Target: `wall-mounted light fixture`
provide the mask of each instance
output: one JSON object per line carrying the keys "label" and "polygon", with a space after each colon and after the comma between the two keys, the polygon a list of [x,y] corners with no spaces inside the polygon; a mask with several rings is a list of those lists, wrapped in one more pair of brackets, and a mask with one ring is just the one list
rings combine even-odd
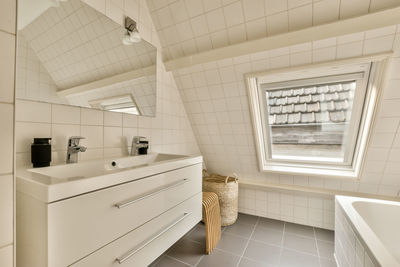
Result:
{"label": "wall-mounted light fixture", "polygon": [[141,37],[137,28],[137,24],[134,20],[127,16],[126,18],[125,16],[125,26],[126,32],[123,37],[122,41],[124,45],[132,45],[133,43],[137,43],[141,41]]}

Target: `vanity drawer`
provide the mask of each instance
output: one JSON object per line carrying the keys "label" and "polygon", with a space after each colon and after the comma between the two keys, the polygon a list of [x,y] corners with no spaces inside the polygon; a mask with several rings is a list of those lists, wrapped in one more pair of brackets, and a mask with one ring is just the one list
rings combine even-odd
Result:
{"label": "vanity drawer", "polygon": [[71,266],[76,267],[133,267],[138,267],[147,266],[171,246],[199,222],[202,217],[202,209],[201,205],[202,197],[202,192],[198,194],[150,221],[142,226],[78,262]]}
{"label": "vanity drawer", "polygon": [[157,216],[195,195],[201,191],[201,176],[202,164],[198,164],[134,181],[58,202],[48,204],[48,254],[49,266],[55,267],[68,265],[79,260],[87,255],[113,241],[132,230],[148,222]]}

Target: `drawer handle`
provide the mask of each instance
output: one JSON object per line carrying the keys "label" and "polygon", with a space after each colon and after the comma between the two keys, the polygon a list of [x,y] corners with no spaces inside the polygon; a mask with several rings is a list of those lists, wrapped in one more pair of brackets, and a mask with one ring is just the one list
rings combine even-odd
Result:
{"label": "drawer handle", "polygon": [[186,178],[185,179],[172,183],[154,191],[151,191],[150,193],[143,196],[137,197],[132,198],[115,204],[114,206],[120,209],[128,206],[134,203],[142,200],[155,195],[161,192],[168,190],[172,188],[180,185],[190,180]]}
{"label": "drawer handle", "polygon": [[158,238],[166,232],[184,219],[192,214],[191,212],[187,213],[184,213],[182,216],[175,220],[175,221],[147,240],[138,245],[138,246],[127,252],[120,257],[116,258],[116,261],[120,264],[127,260],[135,254],[144,248],[152,242]]}

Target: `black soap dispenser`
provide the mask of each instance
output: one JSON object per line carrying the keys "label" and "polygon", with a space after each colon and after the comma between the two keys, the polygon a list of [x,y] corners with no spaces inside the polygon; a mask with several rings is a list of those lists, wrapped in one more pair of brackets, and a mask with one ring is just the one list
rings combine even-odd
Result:
{"label": "black soap dispenser", "polygon": [[45,167],[50,166],[51,158],[51,138],[34,138],[33,142],[31,146],[31,161],[33,165],[34,168]]}

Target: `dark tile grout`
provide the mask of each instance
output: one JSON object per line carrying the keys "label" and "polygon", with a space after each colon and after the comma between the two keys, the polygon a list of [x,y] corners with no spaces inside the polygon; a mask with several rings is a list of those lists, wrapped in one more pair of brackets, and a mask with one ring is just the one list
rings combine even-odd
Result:
{"label": "dark tile grout", "polygon": [[239,266],[244,255],[247,249],[249,244],[252,239],[252,237],[254,234],[256,228],[259,222],[260,218],[261,217],[258,217],[256,222],[253,227],[252,232],[250,235],[250,236],[247,241],[242,253],[240,256],[240,257],[236,266],[238,267]]}
{"label": "dark tile grout", "polygon": [[[256,242],[280,248],[280,252],[278,264],[278,267],[281,263],[282,254],[284,249],[311,256],[318,258],[319,267],[321,265],[321,259],[332,261],[332,259],[325,257],[321,257],[319,251],[318,244],[318,240],[333,244],[335,240],[331,241],[317,238],[316,227],[308,226],[305,227],[311,227],[313,230],[313,237],[295,233],[289,233],[297,236],[309,239],[313,239],[317,251],[317,255],[294,249],[284,247],[284,239],[286,231],[286,224],[289,222],[279,221],[283,223],[283,230],[281,231],[267,227],[264,227],[259,224],[261,216],[253,216],[257,217],[257,221],[254,225],[241,222],[237,222],[238,224],[245,225],[249,227],[252,227],[252,231],[249,237],[244,237],[234,233],[226,232],[225,234],[246,239],[246,244],[241,255],[219,248],[215,248],[215,250],[234,255],[239,257],[238,263],[235,265],[238,267],[243,259],[247,259],[258,262],[257,260],[245,257],[245,253],[248,247],[250,242]],[[282,232],[282,236],[280,246],[273,244],[257,240],[252,239],[257,226],[261,227],[277,232]],[[189,266],[195,267],[198,266],[204,257],[208,255],[204,254],[197,260],[196,264],[192,265],[168,255],[169,251],[179,243],[177,242],[162,255],[156,261],[151,264],[156,267],[158,263],[163,257],[167,256],[169,258]],[[196,225],[182,238],[194,243],[203,244],[195,240],[189,238],[189,235],[199,226]],[[227,227],[223,227],[221,231],[221,236],[225,231],[229,226]],[[272,219],[278,221],[280,220]],[[247,215],[252,216],[254,215]]]}

